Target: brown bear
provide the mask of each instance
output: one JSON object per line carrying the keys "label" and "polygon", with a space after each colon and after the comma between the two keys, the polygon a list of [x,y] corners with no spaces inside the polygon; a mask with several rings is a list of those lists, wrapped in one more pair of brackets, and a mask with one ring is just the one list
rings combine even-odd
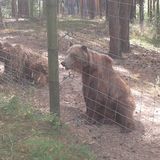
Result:
{"label": "brown bear", "polygon": [[86,46],[75,44],[70,47],[67,52],[67,56],[61,64],[67,69],[71,69],[78,72],[82,74],[83,92],[84,99],[86,104],[86,115],[95,121],[101,122],[105,119],[109,119],[115,122],[125,129],[134,129],[134,124],[133,113],[135,109],[135,105],[134,100],[131,94],[130,88],[127,85],[122,79],[114,70],[112,66],[112,59],[107,55],[101,54],[87,48]]}

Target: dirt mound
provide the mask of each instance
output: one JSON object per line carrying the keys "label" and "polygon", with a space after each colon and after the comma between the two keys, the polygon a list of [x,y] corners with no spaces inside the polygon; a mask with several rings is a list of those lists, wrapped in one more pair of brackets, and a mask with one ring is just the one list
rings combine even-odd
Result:
{"label": "dirt mound", "polygon": [[4,63],[5,67],[4,73],[1,79],[6,80],[6,78],[12,79],[15,81],[20,82],[24,82],[25,80],[29,80],[28,81],[39,86],[44,86],[48,81],[48,62],[46,57],[39,55],[35,53],[28,49],[25,49],[23,46],[19,45],[13,45],[7,42],[2,43],[1,41],[0,43],[0,61]]}

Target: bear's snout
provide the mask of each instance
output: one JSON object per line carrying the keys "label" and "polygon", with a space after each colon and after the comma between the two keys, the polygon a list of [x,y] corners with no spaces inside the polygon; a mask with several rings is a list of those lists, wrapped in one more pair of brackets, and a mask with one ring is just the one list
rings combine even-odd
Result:
{"label": "bear's snout", "polygon": [[66,64],[65,61],[62,61],[61,64],[64,68],[65,66],[66,71],[67,70],[69,69]]}
{"label": "bear's snout", "polygon": [[65,62],[63,61],[62,60],[61,65],[65,67]]}

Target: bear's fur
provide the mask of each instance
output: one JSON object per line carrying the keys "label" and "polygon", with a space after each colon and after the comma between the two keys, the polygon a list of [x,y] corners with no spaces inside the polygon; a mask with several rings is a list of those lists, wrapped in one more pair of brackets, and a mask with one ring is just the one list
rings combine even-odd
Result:
{"label": "bear's fur", "polygon": [[71,69],[76,71],[82,74],[83,90],[83,95],[85,100],[86,106],[86,112],[87,116],[96,121],[101,121],[107,118],[115,122],[121,126],[125,128],[134,129],[134,124],[133,113],[135,109],[135,105],[134,100],[131,94],[130,89],[127,85],[121,78],[114,70],[112,66],[112,60],[109,56],[95,52],[89,49],[85,46],[79,45],[72,45],[66,53],[68,54],[64,60],[61,64],[67,69]]}

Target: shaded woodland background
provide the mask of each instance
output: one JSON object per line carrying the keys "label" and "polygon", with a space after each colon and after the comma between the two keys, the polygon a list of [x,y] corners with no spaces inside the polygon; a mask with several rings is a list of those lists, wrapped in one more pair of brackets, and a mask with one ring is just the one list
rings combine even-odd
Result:
{"label": "shaded woodland background", "polygon": [[[151,43],[155,43],[155,45],[159,43],[160,31],[160,13],[159,9],[160,7],[159,0],[150,0],[146,1],[142,0],[122,0],[120,1],[116,0],[112,1],[108,0],[60,0],[59,3],[58,14],[63,17],[71,15],[79,17],[82,19],[90,18],[88,19],[101,19],[105,17],[108,24],[109,29],[110,41],[110,53],[116,55],[121,56],[121,52],[129,52],[130,48],[129,35],[130,29],[132,26],[135,30],[134,34],[138,37],[138,36],[143,37],[146,41],[150,41]],[[18,22],[18,19],[23,18],[29,18],[30,20],[34,20],[41,21],[45,20],[46,14],[46,0],[27,0],[29,1],[23,0],[1,0],[0,5],[0,19],[1,27],[5,27],[5,20],[3,23],[3,19],[8,18],[15,18]]]}

